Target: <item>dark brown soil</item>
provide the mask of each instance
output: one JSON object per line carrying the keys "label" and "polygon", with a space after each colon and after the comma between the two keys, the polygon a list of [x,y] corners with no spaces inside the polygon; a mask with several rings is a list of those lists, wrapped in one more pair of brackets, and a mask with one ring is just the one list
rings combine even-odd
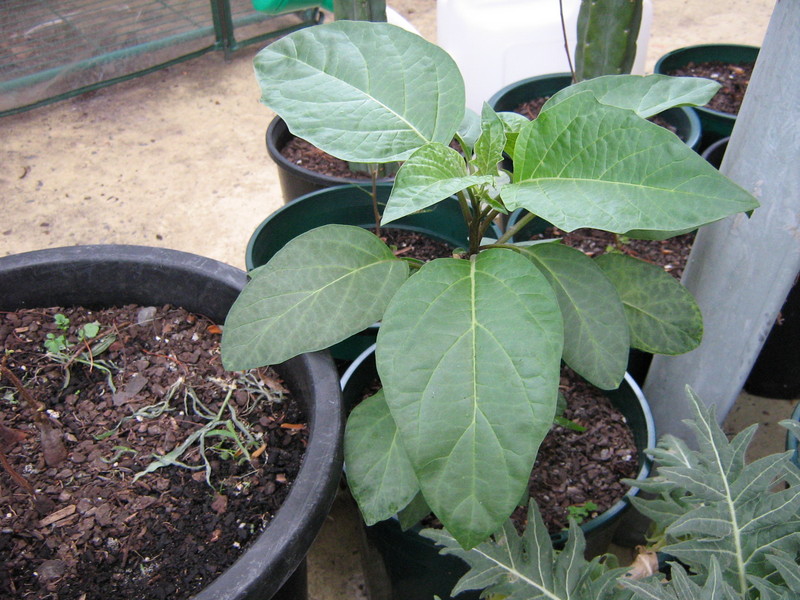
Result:
{"label": "dark brown soil", "polygon": [[[549,100],[550,96],[543,96],[545,97],[536,98],[521,104],[515,108],[513,112],[520,114],[532,120],[537,118],[547,100]],[[677,134],[677,128],[663,118],[657,115],[648,119],[658,125],[669,130],[671,132]]]}
{"label": "dark brown soil", "polygon": [[[0,469],[0,597],[72,600],[117,597],[129,600],[184,599],[198,592],[230,565],[254,537],[263,529],[284,499],[300,465],[307,437],[304,415],[270,368],[239,375],[223,371],[219,358],[220,327],[205,319],[174,307],[147,308],[130,306],[102,311],[54,308],[0,314],[0,336],[7,365],[0,387],[0,449],[8,460]],[[211,487],[206,483],[199,446],[195,443],[179,460],[199,470],[171,466],[132,479],[153,462],[153,455],[166,455],[211,421],[201,415],[217,415],[230,391],[230,405],[255,438],[248,446],[249,462],[235,445],[218,436],[206,438],[205,453],[212,468]],[[97,321],[102,327],[90,344],[111,334],[116,337],[107,350],[94,352],[85,365],[74,359],[86,348],[75,333],[81,325]],[[44,352],[45,336],[62,334],[55,322],[57,312],[69,317],[67,366]],[[9,371],[21,380],[33,399],[28,399],[13,384]],[[37,424],[30,404],[43,405]],[[114,387],[110,385],[101,361],[107,361]],[[226,410],[221,420],[233,418]]]}
{"label": "dark brown soil", "polygon": [[283,156],[296,165],[323,175],[360,180],[370,180],[366,174],[357,174],[352,171],[347,163],[324,152],[308,142],[300,138],[293,137],[280,151]]}
{"label": "dark brown soil", "polygon": [[664,240],[657,241],[629,239],[623,240],[617,246],[616,237],[613,233],[592,229],[581,229],[566,233],[554,227],[548,227],[543,234],[535,236],[531,239],[539,239],[562,238],[565,244],[582,251],[590,257],[595,257],[615,248],[629,255],[663,267],[668,272],[680,280],[687,262],[695,234],[692,232]]}
{"label": "dark brown soil", "polygon": [[394,249],[395,256],[413,258],[425,262],[438,258],[452,257],[454,248],[446,243],[434,239],[415,231],[396,228],[382,228],[379,236],[386,244]]}
{"label": "dark brown soil", "polygon": [[725,63],[717,61],[696,63],[691,61],[685,66],[667,73],[668,75],[679,76],[701,77],[711,79],[719,83],[723,86],[705,107],[722,112],[737,115],[752,74],[753,64],[749,63]]}
{"label": "dark brown soil", "polygon": [[[607,510],[625,495],[629,488],[620,481],[624,478],[635,478],[639,468],[637,451],[633,435],[623,415],[616,409],[602,392],[565,369],[560,388],[567,401],[567,409],[563,416],[586,429],[582,433],[555,424],[540,447],[529,483],[529,494],[536,502],[551,534],[558,532],[568,526],[569,508],[593,503],[594,507],[586,515],[587,520]],[[527,508],[520,506],[512,517],[520,530],[525,529]]]}

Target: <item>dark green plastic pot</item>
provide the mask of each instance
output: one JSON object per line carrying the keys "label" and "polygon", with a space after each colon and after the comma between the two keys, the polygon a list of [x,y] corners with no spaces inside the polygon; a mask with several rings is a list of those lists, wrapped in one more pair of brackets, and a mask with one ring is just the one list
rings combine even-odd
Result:
{"label": "dark green plastic pot", "polygon": [[[375,223],[370,189],[351,184],[319,190],[301,197],[279,209],[261,223],[250,238],[246,251],[246,264],[248,271],[267,263],[271,257],[288,242],[299,235],[317,227],[329,224],[341,224],[372,228]],[[427,209],[390,223],[389,227],[409,230],[424,234],[428,237],[448,244],[455,248],[467,246],[468,240],[468,229],[459,204],[454,198],[439,203]],[[352,360],[375,340],[377,329],[376,324],[330,349],[335,359]],[[391,184],[384,183],[378,185],[378,200],[380,211],[384,209],[391,190]]]}
{"label": "dark green plastic pot", "polygon": [[[97,245],[47,249],[0,258],[0,310],[57,306],[80,306],[98,308],[128,304],[153,305],[171,304],[204,315],[222,324],[230,307],[246,283],[246,273],[231,266],[200,256],[166,249],[123,245]],[[289,494],[271,522],[234,564],[194,598],[200,600],[303,600],[308,598],[305,557],[326,518],[337,491],[342,468],[342,440],[344,420],[337,372],[328,352],[316,352],[299,356],[275,367],[297,398],[305,404],[310,422],[310,435],[302,466]]]}
{"label": "dark green plastic pot", "polygon": [[[360,179],[330,176],[305,168],[294,163],[282,155],[281,151],[288,142],[294,137],[283,120],[276,116],[269,125],[266,134],[266,144],[269,155],[276,164],[284,203],[288,203],[304,195],[330,187],[355,184],[366,185],[370,184],[369,177]],[[394,178],[381,178],[379,182],[390,184]]]}
{"label": "dark green plastic pot", "polygon": [[[379,582],[374,586],[379,589],[391,588],[390,600],[429,600],[435,594],[444,600],[452,599],[450,592],[458,581],[468,570],[466,563],[451,555],[440,555],[438,547],[430,540],[419,535],[420,525],[403,532],[397,519],[390,519],[369,527],[365,526],[367,543],[371,546],[367,552],[374,550],[382,557],[388,582]],[[630,375],[626,374],[620,389],[605,392],[614,406],[622,412],[634,434],[640,467],[636,480],[643,481],[650,474],[651,461],[645,449],[655,447],[656,437],[652,413],[642,391]],[[601,515],[581,525],[587,541],[586,556],[597,556],[605,552],[623,515],[630,506],[630,498],[638,494],[638,488],[631,488],[625,496]],[[340,379],[345,407],[351,408],[360,401],[364,390],[377,378],[373,345],[363,352],[350,366]],[[455,600],[478,600],[479,591],[460,593]],[[555,546],[562,547],[566,541],[566,532],[551,537]]]}
{"label": "dark green plastic pot", "polygon": [[[719,61],[725,63],[755,63],[759,51],[759,47],[735,44],[704,44],[680,48],[666,54],[657,61],[653,71],[658,74],[667,74],[692,62],[697,63],[713,61]],[[705,107],[698,107],[694,109],[699,116],[704,138],[700,148],[704,148],[721,137],[730,137],[737,116]]]}
{"label": "dark green plastic pot", "polygon": [[[497,112],[513,112],[519,105],[534,99],[552,95],[571,84],[571,75],[567,73],[559,73],[533,77],[510,84],[493,95],[489,101],[490,106]],[[696,149],[700,143],[702,131],[700,119],[694,111],[685,107],[679,107],[666,110],[658,115],[661,119],[674,128],[677,136],[692,149]]]}

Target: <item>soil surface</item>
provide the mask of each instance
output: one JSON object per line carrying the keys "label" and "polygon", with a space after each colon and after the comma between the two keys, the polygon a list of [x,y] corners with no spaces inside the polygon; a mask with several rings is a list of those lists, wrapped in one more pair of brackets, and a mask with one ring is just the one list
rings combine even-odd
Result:
{"label": "soil surface", "polygon": [[[6,459],[0,469],[0,597],[75,600],[117,597],[129,600],[184,599],[198,592],[229,566],[272,518],[298,472],[307,439],[306,417],[270,368],[235,374],[222,370],[219,353],[220,326],[176,307],[127,307],[100,311],[54,308],[0,314],[0,339],[6,352],[0,395],[0,450]],[[156,466],[155,458],[176,455],[183,446],[187,451],[172,458],[188,467],[169,466],[141,475]],[[82,342],[78,330],[87,323],[100,324],[95,336],[88,325]],[[236,432],[242,447],[226,436],[220,430]],[[211,470],[208,485],[203,455]],[[20,392],[14,378],[21,380],[26,392]],[[59,328],[60,313],[70,320]]]}
{"label": "soil surface", "polygon": [[[563,417],[584,428],[584,432],[558,425],[553,426],[540,447],[529,483],[529,494],[536,502],[550,533],[555,534],[567,527],[570,507],[585,509],[585,520],[595,517],[611,507],[627,493],[629,488],[621,480],[625,478],[635,478],[639,468],[637,451],[633,434],[624,417],[612,404],[605,394],[581,379],[565,368],[562,375],[560,390],[568,402]],[[520,506],[511,517],[521,531],[527,522],[527,507]]]}
{"label": "soil surface", "polygon": [[664,240],[655,241],[620,238],[612,233],[600,230],[590,229],[579,229],[572,232],[566,233],[555,227],[549,227],[542,233],[533,236],[529,239],[544,239],[561,238],[564,244],[582,251],[590,257],[598,256],[611,250],[617,250],[629,255],[660,266],[675,277],[680,280],[688,260],[695,234],[692,232]]}
{"label": "soil surface", "polygon": [[[351,179],[358,181],[370,181],[371,179],[368,172],[353,171],[347,162],[337,158],[321,150],[312,144],[300,138],[292,137],[280,151],[285,158],[296,165],[322,175]],[[386,177],[383,173],[378,177]]]}
{"label": "soil surface", "polygon": [[446,243],[434,239],[415,231],[396,228],[381,228],[379,236],[386,244],[394,249],[395,256],[413,258],[425,262],[438,258],[446,258],[452,256],[454,248]]}
{"label": "soil surface", "polygon": [[715,61],[694,63],[690,62],[685,66],[667,73],[671,75],[678,76],[701,77],[714,80],[723,86],[705,107],[729,114],[738,114],[741,104],[752,74],[753,63],[726,63]]}

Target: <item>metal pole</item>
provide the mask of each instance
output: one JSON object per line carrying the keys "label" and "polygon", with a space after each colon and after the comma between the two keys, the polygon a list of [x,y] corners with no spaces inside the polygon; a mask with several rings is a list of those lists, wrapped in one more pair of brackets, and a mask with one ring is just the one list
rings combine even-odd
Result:
{"label": "metal pole", "polygon": [[682,281],[697,299],[703,314],[705,327],[703,342],[697,350],[677,357],[655,356],[645,386],[645,393],[652,405],[659,435],[669,433],[691,440],[681,419],[690,417],[684,390],[689,385],[708,404],[716,404],[718,420],[722,421],[737,398],[800,268],[800,72],[797,61],[800,51],[800,2],[793,0],[777,0],[759,56],[720,171],[761,200],[761,205],[750,218],[739,215],[704,228],[698,233]]}

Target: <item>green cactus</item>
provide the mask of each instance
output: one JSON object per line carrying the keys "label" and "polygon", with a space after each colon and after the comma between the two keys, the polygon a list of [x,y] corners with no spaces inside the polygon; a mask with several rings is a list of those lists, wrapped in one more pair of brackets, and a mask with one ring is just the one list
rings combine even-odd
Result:
{"label": "green cactus", "polygon": [[353,20],[379,22],[386,22],[386,0],[334,0],[334,14],[335,20]]}
{"label": "green cactus", "polygon": [[630,73],[636,54],[636,44],[642,16],[642,0],[582,0],[578,19],[575,74],[577,82],[603,75]]}

